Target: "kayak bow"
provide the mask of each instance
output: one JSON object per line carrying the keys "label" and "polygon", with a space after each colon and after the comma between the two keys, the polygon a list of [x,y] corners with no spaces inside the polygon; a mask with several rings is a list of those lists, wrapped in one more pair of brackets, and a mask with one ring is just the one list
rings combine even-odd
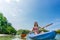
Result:
{"label": "kayak bow", "polygon": [[41,34],[40,33],[36,35],[33,33],[29,33],[29,38],[37,40],[48,39],[54,39],[56,35],[56,32],[54,31],[50,31],[52,32],[48,32]]}

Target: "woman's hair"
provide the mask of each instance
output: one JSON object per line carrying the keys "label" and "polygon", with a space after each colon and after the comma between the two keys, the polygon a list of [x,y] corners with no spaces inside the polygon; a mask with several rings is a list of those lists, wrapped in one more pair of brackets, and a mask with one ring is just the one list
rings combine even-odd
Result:
{"label": "woman's hair", "polygon": [[34,26],[37,26],[38,28],[38,23],[36,22],[34,22]]}

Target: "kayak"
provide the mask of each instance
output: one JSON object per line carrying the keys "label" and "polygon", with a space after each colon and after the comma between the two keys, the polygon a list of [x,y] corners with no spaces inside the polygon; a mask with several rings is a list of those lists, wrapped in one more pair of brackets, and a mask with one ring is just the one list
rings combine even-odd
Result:
{"label": "kayak", "polygon": [[41,33],[37,34],[31,33],[28,34],[28,37],[35,40],[45,40],[50,39],[54,39],[56,35],[56,32],[55,31],[51,31],[51,32],[42,33],[41,35]]}

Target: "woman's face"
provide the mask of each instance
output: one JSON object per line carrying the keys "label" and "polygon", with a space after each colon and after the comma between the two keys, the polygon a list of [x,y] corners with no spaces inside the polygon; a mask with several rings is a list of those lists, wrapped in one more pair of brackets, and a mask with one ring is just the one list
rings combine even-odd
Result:
{"label": "woman's face", "polygon": [[34,25],[34,27],[38,27],[38,25]]}
{"label": "woman's face", "polygon": [[38,23],[36,22],[35,21],[34,26],[38,27]]}

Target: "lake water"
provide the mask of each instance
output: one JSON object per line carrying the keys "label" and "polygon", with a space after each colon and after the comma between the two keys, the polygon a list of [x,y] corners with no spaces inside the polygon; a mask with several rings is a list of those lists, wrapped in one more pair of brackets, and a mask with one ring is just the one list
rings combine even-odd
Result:
{"label": "lake water", "polygon": [[[4,37],[0,37],[0,40],[26,40],[26,38],[22,39],[20,39],[22,38],[18,35],[14,36],[4,36],[6,37],[2,36]],[[56,35],[56,39],[55,37],[56,40],[60,40],[60,34]]]}

